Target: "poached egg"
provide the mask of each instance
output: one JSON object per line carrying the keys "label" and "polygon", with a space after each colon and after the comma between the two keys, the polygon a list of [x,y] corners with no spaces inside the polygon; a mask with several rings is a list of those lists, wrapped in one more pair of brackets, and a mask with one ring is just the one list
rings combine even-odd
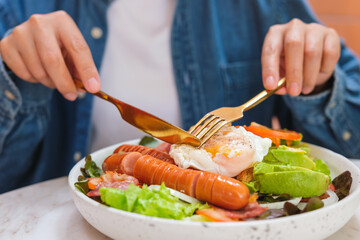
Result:
{"label": "poached egg", "polygon": [[196,148],[186,144],[172,144],[170,151],[170,155],[178,166],[182,168],[191,168],[212,172],[230,177],[236,176],[244,170],[252,166],[256,162],[260,162],[267,153],[272,143],[270,139],[257,136],[252,133],[247,131],[242,127],[224,126],[200,148]]}

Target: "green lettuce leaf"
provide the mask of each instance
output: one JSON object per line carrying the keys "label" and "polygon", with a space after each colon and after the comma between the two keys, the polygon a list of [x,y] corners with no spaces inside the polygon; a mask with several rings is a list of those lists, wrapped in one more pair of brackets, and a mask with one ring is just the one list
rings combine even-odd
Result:
{"label": "green lettuce leaf", "polygon": [[88,179],[85,177],[80,175],[78,178],[78,182],[75,182],[74,184],[77,189],[86,195],[90,190],[89,191],[88,184]]}
{"label": "green lettuce leaf", "polygon": [[258,192],[258,188],[255,186],[256,182],[255,181],[251,181],[247,183],[247,182],[242,181],[243,184],[247,186],[250,192],[251,193]]}
{"label": "green lettuce leaf", "polygon": [[152,148],[154,148],[159,145],[159,141],[156,139],[150,136],[145,136],[140,140],[139,145],[140,145]]}
{"label": "green lettuce leaf", "polygon": [[169,189],[166,189],[165,185],[161,185],[160,190],[149,190],[147,186],[145,185],[141,188],[132,184],[125,190],[110,188],[100,188],[101,200],[108,205],[115,208],[127,211],[155,217],[175,219],[182,219],[193,215],[196,209],[207,208],[208,204],[194,203],[190,204],[182,201],[171,195]]}
{"label": "green lettuce leaf", "polygon": [[88,177],[86,178],[93,177],[100,177],[103,173],[102,169],[98,167],[94,161],[92,161],[91,155],[87,155],[85,158],[85,167],[80,169],[84,177]]}

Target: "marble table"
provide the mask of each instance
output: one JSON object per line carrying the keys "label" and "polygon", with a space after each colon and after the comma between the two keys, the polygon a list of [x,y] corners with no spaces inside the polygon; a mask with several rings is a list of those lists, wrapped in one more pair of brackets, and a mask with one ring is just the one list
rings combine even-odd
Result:
{"label": "marble table", "polygon": [[[4,239],[8,240],[15,239],[50,239],[54,240],[59,239],[81,239],[96,240],[110,239],[89,225],[77,210],[72,200],[66,177],[60,178],[36,184],[9,192],[0,195],[0,239]],[[337,232],[326,240],[351,240],[360,239],[360,208],[358,208],[354,215],[346,225]],[[357,164],[360,168],[360,160],[353,160]]]}

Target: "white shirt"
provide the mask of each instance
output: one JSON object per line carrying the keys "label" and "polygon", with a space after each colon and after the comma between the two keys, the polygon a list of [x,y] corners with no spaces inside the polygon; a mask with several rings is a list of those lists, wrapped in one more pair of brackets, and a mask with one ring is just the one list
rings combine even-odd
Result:
{"label": "white shirt", "polygon": [[[115,0],[109,7],[107,15],[108,27],[108,34],[102,66],[100,72],[102,91],[125,102],[155,115],[175,125],[180,126],[180,112],[173,72],[170,49],[170,33],[176,0]],[[90,152],[92,152],[103,147],[123,141],[138,138],[146,135],[123,120],[115,106],[95,96],[92,121],[93,127]]]}

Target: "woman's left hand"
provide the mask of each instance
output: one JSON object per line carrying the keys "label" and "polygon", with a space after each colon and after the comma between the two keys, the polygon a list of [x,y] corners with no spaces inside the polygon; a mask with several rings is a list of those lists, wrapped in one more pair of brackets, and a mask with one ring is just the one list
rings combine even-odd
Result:
{"label": "woman's left hand", "polygon": [[309,94],[323,89],[327,82],[331,77],[333,73],[340,56],[341,51],[340,40],[339,36],[335,30],[316,23],[307,24],[297,19],[293,19],[289,23],[280,25],[275,25],[270,28],[266,36],[264,41],[261,59],[262,63],[262,74],[264,87],[269,90],[276,88],[278,80],[282,77],[286,77],[286,87],[276,93],[283,94],[287,93],[292,96],[297,96],[302,93]]}

